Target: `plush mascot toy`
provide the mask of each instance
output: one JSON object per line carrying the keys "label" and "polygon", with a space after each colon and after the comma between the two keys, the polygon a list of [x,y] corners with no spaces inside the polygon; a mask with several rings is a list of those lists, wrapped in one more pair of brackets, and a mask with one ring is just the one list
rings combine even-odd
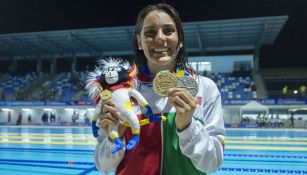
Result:
{"label": "plush mascot toy", "polygon": [[[130,98],[133,97],[135,98],[140,106],[144,107],[148,110],[145,115],[148,116],[150,122],[161,120],[161,116],[159,117],[154,117],[152,110],[148,103],[142,95],[134,89],[133,90],[134,76],[136,73],[136,66],[131,66],[128,61],[123,59],[110,57],[106,59],[100,59],[96,68],[94,72],[89,73],[89,76],[87,81],[86,88],[88,91],[90,98],[94,101],[94,105],[96,105],[96,113],[100,113],[103,102],[103,100],[112,99],[114,103],[120,114],[120,119],[130,126],[133,134],[133,139],[129,140],[126,146],[127,151],[133,148],[137,145],[139,141],[140,125],[138,118],[133,109]],[[113,125],[109,125],[109,134],[110,138],[114,140],[115,146],[116,147],[112,150],[112,154],[124,148],[124,143],[120,139],[118,134],[118,130],[117,126]],[[97,126],[93,123],[93,133],[96,138],[98,135]],[[94,122],[98,118],[94,118],[93,122]]]}

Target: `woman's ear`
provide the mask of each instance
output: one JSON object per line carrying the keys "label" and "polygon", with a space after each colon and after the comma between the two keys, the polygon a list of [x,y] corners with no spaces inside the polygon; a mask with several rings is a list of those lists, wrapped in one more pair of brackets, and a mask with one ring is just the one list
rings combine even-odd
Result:
{"label": "woman's ear", "polygon": [[180,43],[182,42],[178,43],[177,53],[183,46],[182,43]]}
{"label": "woman's ear", "polygon": [[144,48],[142,48],[140,35],[137,35],[137,38],[138,50],[142,50]]}
{"label": "woman's ear", "polygon": [[183,46],[182,42],[179,43],[179,48],[182,48]]}

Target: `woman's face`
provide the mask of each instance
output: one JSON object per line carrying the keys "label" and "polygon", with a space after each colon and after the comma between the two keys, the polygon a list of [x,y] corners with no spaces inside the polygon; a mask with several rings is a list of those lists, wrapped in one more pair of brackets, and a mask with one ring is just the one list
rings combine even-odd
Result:
{"label": "woman's face", "polygon": [[156,73],[161,70],[169,70],[175,67],[175,59],[177,54],[178,44],[178,35],[176,27],[172,19],[167,13],[159,11],[152,11],[146,16],[144,20],[143,27],[140,34],[137,36],[138,46],[141,51],[142,49],[146,57],[149,68],[152,73]]}

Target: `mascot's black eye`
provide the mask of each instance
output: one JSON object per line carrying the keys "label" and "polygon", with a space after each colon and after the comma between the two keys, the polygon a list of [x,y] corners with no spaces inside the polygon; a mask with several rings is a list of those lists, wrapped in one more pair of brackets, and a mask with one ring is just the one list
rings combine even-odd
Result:
{"label": "mascot's black eye", "polygon": [[113,71],[120,72],[122,69],[122,67],[113,67],[105,69],[102,70],[102,74],[107,74],[109,72]]}

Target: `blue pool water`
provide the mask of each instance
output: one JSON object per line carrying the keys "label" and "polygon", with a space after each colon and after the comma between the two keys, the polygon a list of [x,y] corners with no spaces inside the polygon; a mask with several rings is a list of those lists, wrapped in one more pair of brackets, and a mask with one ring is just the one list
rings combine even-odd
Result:
{"label": "blue pool water", "polygon": [[[82,175],[97,175],[102,173],[97,171],[93,162],[93,152],[96,142],[92,135],[89,127],[50,127],[46,126],[32,127],[0,126],[0,174],[36,175],[40,174],[48,174],[71,175],[75,174]],[[270,129],[226,129],[226,144],[223,163],[219,171],[211,174],[214,175],[263,175],[307,174],[307,130],[284,130]],[[110,175],[115,173],[109,173]]]}

